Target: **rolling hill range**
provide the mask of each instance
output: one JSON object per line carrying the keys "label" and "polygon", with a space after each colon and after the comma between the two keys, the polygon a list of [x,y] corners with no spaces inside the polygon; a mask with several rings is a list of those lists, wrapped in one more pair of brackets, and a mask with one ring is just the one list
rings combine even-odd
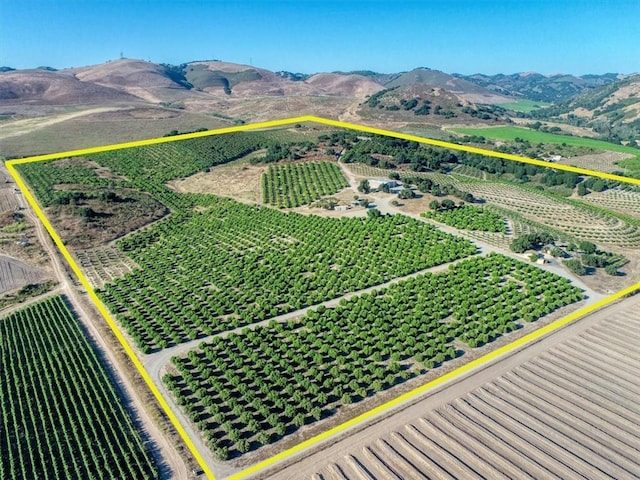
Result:
{"label": "rolling hill range", "polygon": [[159,136],[175,130],[179,132],[309,114],[396,129],[419,125],[435,131],[448,124],[471,125],[507,124],[517,116],[573,125],[571,130],[626,142],[639,132],[638,111],[639,77],[614,74],[574,76],[570,75],[545,76],[533,73],[506,75],[457,75],[422,67],[405,72],[379,73],[368,70],[306,74],[283,71],[275,72],[253,66],[220,61],[195,61],[174,66],[131,59],[120,59],[96,65],[59,70],[44,67],[26,70],[0,69],[0,110],[2,153],[6,156],[23,155]]}
{"label": "rolling hill range", "polygon": [[141,60],[121,59],[96,65],[57,71],[53,69],[10,70],[4,67],[0,73],[0,105],[42,104],[47,105],[98,104],[139,100],[150,103],[205,100],[213,97],[226,99],[295,96],[330,96],[363,99],[384,89],[389,89],[420,86],[445,91],[469,102],[481,104],[507,103],[519,98],[548,102],[561,102],[603,86],[615,85],[623,76],[616,74],[574,76],[570,75],[544,76],[536,73],[502,74],[490,76],[479,74],[468,76],[447,73],[423,67],[406,72],[385,74],[368,71],[339,72],[308,74],[295,74],[288,72],[274,72],[253,66],[219,61],[198,61],[177,65],[157,64]]}
{"label": "rolling hill range", "polygon": [[625,142],[636,143],[640,138],[640,75],[633,75],[608,84],[582,93],[565,101],[532,113],[534,117],[546,120],[554,120],[591,129],[597,134],[614,142]]}
{"label": "rolling hill range", "polygon": [[0,103],[4,105],[36,104],[47,105],[58,105],[84,103],[89,104],[102,104],[116,102],[133,102],[139,100],[125,91],[121,87],[115,88],[97,82],[85,81],[78,78],[71,73],[51,71],[44,69],[36,69],[32,70],[26,70],[3,72],[0,78]]}
{"label": "rolling hill range", "polygon": [[392,74],[380,74],[373,72],[336,72],[305,75],[271,71],[251,66],[218,61],[200,61],[174,66],[157,64],[138,60],[122,59],[98,65],[55,71],[51,69],[15,70],[0,73],[0,105],[18,105],[27,103],[58,104],[105,103],[138,100],[154,103],[170,102],[218,97],[229,99],[242,98],[296,96],[331,96],[363,99],[385,88],[404,87],[414,85],[422,85],[445,90],[473,102],[486,103],[509,102],[509,98],[466,80],[435,70],[420,68],[407,72]]}
{"label": "rolling hill range", "polygon": [[610,73],[599,75],[587,75],[579,76],[560,74],[547,76],[532,72],[525,72],[508,75],[503,74],[491,75],[476,74],[468,76],[456,75],[456,77],[470,82],[499,94],[512,97],[520,97],[536,101],[547,102],[553,102],[564,101],[583,92],[591,90],[601,86],[610,84],[624,77],[618,74]]}

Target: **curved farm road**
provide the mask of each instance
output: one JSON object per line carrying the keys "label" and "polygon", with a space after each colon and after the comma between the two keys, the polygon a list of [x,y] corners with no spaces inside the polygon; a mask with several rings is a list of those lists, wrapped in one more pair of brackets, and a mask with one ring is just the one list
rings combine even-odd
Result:
{"label": "curved farm road", "polygon": [[[151,377],[163,393],[175,414],[196,445],[201,454],[215,470],[215,474],[223,478],[239,470],[216,462],[192,423],[175,403],[171,395],[165,388],[161,379],[166,367],[170,361],[171,357],[186,354],[189,350],[197,348],[199,344],[213,337],[209,336],[188,342],[148,355],[143,356],[142,360]],[[474,238],[466,237],[463,231],[436,222],[432,222],[416,214],[411,214],[395,208],[390,203],[394,196],[375,196],[375,206],[383,213],[388,214],[400,213],[435,225],[445,232],[467,238],[479,247],[479,255],[485,255],[491,252],[507,255],[522,261],[526,259],[512,252],[503,250]],[[355,292],[352,292],[332,300],[319,304],[329,307],[337,305],[342,298],[348,298],[365,293],[429,272],[433,273],[447,269],[452,262],[424,270]],[[572,281],[575,285],[584,290],[589,298],[581,304],[585,306],[593,303],[605,297],[592,290],[579,280],[569,275],[567,271],[558,265],[546,264],[539,267],[565,277]],[[238,333],[246,328],[254,329],[258,326],[267,324],[273,320],[281,322],[304,315],[309,309],[317,308],[318,304],[308,307],[256,323],[218,334],[223,337],[233,332]],[[356,185],[359,180],[340,163],[342,169],[352,190],[357,193]]]}
{"label": "curved farm road", "polygon": [[77,287],[67,273],[62,262],[61,256],[44,226],[24,197],[20,195],[19,203],[30,220],[35,226],[37,236],[50,258],[55,277],[60,282],[60,286],[44,296],[51,295],[55,293],[63,293],[71,303],[79,319],[89,335],[94,346],[98,349],[103,361],[107,361],[107,366],[109,373],[116,382],[116,386],[128,400],[128,408],[135,408],[134,417],[141,425],[144,433],[155,445],[156,456],[163,478],[189,478],[190,475],[183,459],[151,418],[147,410],[142,402],[130,376],[126,372],[131,368],[123,365],[121,361],[114,353],[96,326],[104,321],[91,305],[87,298],[82,298],[87,294]]}
{"label": "curved farm road", "polygon": [[[151,377],[163,393],[175,414],[198,448],[201,454],[214,469],[216,475],[222,478],[237,472],[239,469],[216,462],[191,422],[173,400],[172,396],[165,388],[161,379],[166,367],[170,361],[171,357],[185,354],[190,350],[197,348],[200,343],[210,340],[213,336],[209,336],[188,342],[148,355],[143,356],[142,360]],[[465,259],[461,259],[450,263],[419,271],[409,275],[393,279],[387,282],[358,291],[349,293],[337,298],[288,313],[250,325],[245,326],[215,335],[224,337],[231,333],[238,333],[247,328],[251,329],[267,324],[273,320],[282,322],[302,316],[310,309],[316,308],[320,305],[331,307],[337,305],[341,299],[348,298],[370,292],[375,289],[380,289],[401,281],[429,272],[434,273],[448,269],[449,265]],[[581,304],[582,308],[605,297],[593,291],[581,282],[570,277],[565,270],[558,266],[546,265],[540,267],[567,278],[579,287],[584,289],[589,298]],[[512,252],[506,252],[476,239],[468,238],[479,247],[479,255],[485,255],[491,252],[495,252],[509,255],[519,260],[524,259]],[[384,199],[376,199],[378,208],[385,213],[396,213],[395,209],[389,203],[392,197]],[[453,228],[436,224],[439,228],[452,234],[463,236],[463,232]],[[417,215],[411,215],[420,220],[427,221]],[[380,416],[389,415],[388,411]],[[362,424],[353,428],[362,428]],[[397,213],[407,214],[398,210]],[[299,478],[295,475],[289,478]]]}

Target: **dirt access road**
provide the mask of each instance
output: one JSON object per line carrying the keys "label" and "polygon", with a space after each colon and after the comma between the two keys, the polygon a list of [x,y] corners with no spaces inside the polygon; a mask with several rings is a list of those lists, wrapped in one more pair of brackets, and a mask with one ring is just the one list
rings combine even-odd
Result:
{"label": "dirt access road", "polygon": [[[170,405],[174,413],[179,419],[203,457],[212,468],[218,477],[223,478],[239,471],[229,464],[221,464],[215,460],[196,429],[180,408],[175,403],[161,380],[172,357],[185,354],[190,350],[198,347],[200,343],[208,341],[212,337],[206,337],[172,347],[150,355],[145,355],[142,359],[147,370],[160,389]],[[334,306],[343,298],[349,298],[355,295],[359,295],[429,272],[433,273],[446,270],[450,264],[445,264],[428,269],[356,292],[350,293],[338,298],[321,303],[328,307]],[[605,297],[590,289],[580,281],[569,276],[564,269],[556,265],[548,264],[540,267],[570,279],[574,284],[583,289],[589,297],[581,306],[589,305]],[[427,221],[418,215],[412,214],[395,209],[389,202],[396,196],[387,196],[375,195],[376,206],[384,213],[398,213],[411,216],[421,221]],[[232,330],[237,333],[247,328],[252,329],[268,323],[273,320],[281,322],[304,315],[306,311],[317,306],[316,305],[285,314],[262,322]],[[486,243],[470,238],[479,248],[479,255],[485,255],[491,252],[495,252],[508,255],[522,261],[522,257],[510,252],[506,252]],[[437,224],[438,228],[451,234],[464,236],[464,232],[448,226]],[[353,191],[357,193],[356,185],[358,180],[347,170],[345,174]],[[232,331],[221,333],[216,335],[224,337]],[[537,328],[539,324],[527,326],[533,329]]]}
{"label": "dirt access road", "polygon": [[129,367],[123,366],[95,325],[105,322],[89,303],[85,292],[78,286],[74,282],[67,273],[59,252],[42,223],[24,197],[20,194],[19,203],[27,217],[35,226],[38,239],[49,255],[55,278],[60,282],[60,287],[50,294],[59,293],[64,294],[72,306],[94,346],[105,363],[108,371],[116,382],[116,386],[127,400],[126,404],[128,408],[134,407],[133,416],[142,431],[143,436],[152,441],[154,445],[153,452],[157,462],[163,478],[176,478],[185,479],[191,477],[183,459],[150,417],[141,400],[132,380],[126,373]]}

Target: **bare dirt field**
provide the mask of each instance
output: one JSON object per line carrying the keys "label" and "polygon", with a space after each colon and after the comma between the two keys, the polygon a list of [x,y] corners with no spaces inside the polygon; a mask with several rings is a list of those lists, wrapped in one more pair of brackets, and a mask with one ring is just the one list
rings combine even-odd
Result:
{"label": "bare dirt field", "polygon": [[30,266],[16,259],[6,256],[0,255],[0,294],[16,289],[31,283],[36,283],[44,279],[45,275],[44,271]]}
{"label": "bare dirt field", "polygon": [[173,130],[185,132],[203,128],[213,129],[228,126],[231,122],[209,114],[192,113],[181,110],[124,106],[118,109],[111,107],[86,109],[76,112],[4,122],[2,128],[4,133],[0,134],[0,147],[1,155],[7,158],[51,153],[164,136]]}
{"label": "bare dirt field", "polygon": [[615,163],[634,156],[625,153],[617,152],[605,152],[604,153],[576,156],[578,157],[563,158],[557,163],[575,166],[581,168],[605,172],[621,171],[626,170]]}
{"label": "bare dirt field", "polygon": [[634,347],[640,339],[639,295],[608,307],[573,324],[428,396],[410,407],[301,459],[292,461],[282,471],[262,472],[258,478],[287,479],[317,479],[492,478],[604,478],[631,479],[640,477],[640,408],[637,401],[639,394],[640,355]]}
{"label": "bare dirt field", "polygon": [[239,201],[247,201],[257,203],[262,203],[261,182],[262,175],[268,168],[264,165],[250,165],[248,158],[255,155],[264,154],[265,150],[255,152],[246,158],[213,168],[210,172],[200,172],[187,178],[170,182],[170,186],[179,192],[206,193],[233,198]]}

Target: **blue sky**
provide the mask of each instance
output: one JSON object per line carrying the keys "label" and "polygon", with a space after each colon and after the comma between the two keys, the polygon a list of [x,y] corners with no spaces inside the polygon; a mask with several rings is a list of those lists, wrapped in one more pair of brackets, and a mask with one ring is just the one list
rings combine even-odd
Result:
{"label": "blue sky", "polygon": [[253,65],[269,69],[309,73],[324,71],[367,69],[390,73],[424,66],[452,73],[509,73],[529,71],[544,73],[631,73],[640,71],[640,0],[513,0],[333,1],[205,0],[197,1],[171,0],[0,0],[0,64],[17,68],[30,68],[44,65],[62,68],[97,64],[123,56],[163,63],[180,63],[195,60],[216,59]]}

